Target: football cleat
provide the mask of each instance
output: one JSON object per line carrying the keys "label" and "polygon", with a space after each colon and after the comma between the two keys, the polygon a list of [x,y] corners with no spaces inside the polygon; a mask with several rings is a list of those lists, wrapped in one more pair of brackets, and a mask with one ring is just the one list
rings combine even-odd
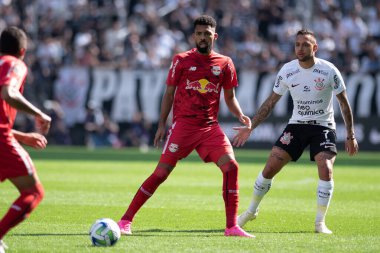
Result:
{"label": "football cleat", "polygon": [[244,227],[245,224],[249,221],[256,219],[257,215],[258,217],[259,209],[257,209],[255,213],[253,213],[248,210],[244,212],[240,215],[239,214],[237,222],[240,227]]}
{"label": "football cleat", "polygon": [[1,240],[0,241],[0,253],[5,253],[5,249],[8,249],[7,245]]}
{"label": "football cleat", "polygon": [[242,237],[255,238],[255,236],[244,231],[240,226],[236,225],[230,228],[226,228],[225,231],[224,235],[227,236],[237,236]]}
{"label": "football cleat", "polygon": [[120,231],[122,235],[132,235],[131,226],[132,222],[127,220],[121,220],[117,223],[120,229]]}
{"label": "football cleat", "polygon": [[325,226],[325,222],[316,222],[315,225],[315,232],[318,233],[328,234],[332,234],[332,231],[328,229],[326,225]]}

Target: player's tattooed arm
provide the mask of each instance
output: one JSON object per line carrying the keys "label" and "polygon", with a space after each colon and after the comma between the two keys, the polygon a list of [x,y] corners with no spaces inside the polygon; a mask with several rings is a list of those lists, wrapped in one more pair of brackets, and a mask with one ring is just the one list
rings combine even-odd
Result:
{"label": "player's tattooed arm", "polygon": [[351,108],[347,98],[346,92],[344,91],[337,95],[337,99],[338,99],[342,114],[345,124],[347,133],[347,138],[352,138],[355,136],[354,129],[353,116]]}
{"label": "player's tattooed arm", "polygon": [[274,107],[281,97],[282,96],[274,92],[272,92],[272,93],[265,101],[260,107],[255,115],[252,120],[252,130],[256,128],[259,125],[267,118],[268,118],[271,113],[272,112]]}

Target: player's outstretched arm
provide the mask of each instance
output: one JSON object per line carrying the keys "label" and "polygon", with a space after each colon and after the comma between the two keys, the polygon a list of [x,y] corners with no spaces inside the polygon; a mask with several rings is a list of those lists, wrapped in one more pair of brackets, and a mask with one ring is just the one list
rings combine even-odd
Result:
{"label": "player's outstretched arm", "polygon": [[12,133],[14,137],[15,137],[17,141],[25,145],[32,147],[36,149],[42,149],[46,148],[47,142],[46,138],[41,134],[32,132],[33,133],[26,133],[22,132],[12,129]]}
{"label": "player's outstretched arm", "polygon": [[175,86],[167,86],[161,103],[161,111],[158,126],[154,140],[154,146],[159,148],[159,144],[164,140],[166,132],[166,123],[167,119],[172,107],[174,99],[174,96],[176,88]]}
{"label": "player's outstretched arm", "polygon": [[252,126],[250,127],[245,126],[243,127],[236,127],[232,128],[238,133],[234,136],[233,141],[233,145],[238,147],[244,145],[245,143],[248,139],[252,131],[267,118],[268,118],[271,113],[272,112],[274,107],[281,97],[282,96],[274,92],[272,92],[272,93],[264,102],[260,107],[255,115],[252,120]]}
{"label": "player's outstretched arm", "polygon": [[355,137],[354,127],[353,116],[351,108],[347,98],[346,92],[344,91],[338,94],[337,95],[337,99],[338,99],[342,115],[345,123],[347,134],[346,140],[345,143],[345,148],[349,155],[351,156],[355,155],[358,151],[359,149],[357,141]]}
{"label": "player's outstretched arm", "polygon": [[[234,89],[225,89],[224,92],[224,96],[226,104],[229,109],[231,113],[238,117],[239,121],[245,125],[241,128],[251,129],[252,123],[249,117],[243,114],[243,113],[237,99],[236,100]],[[238,137],[233,139],[233,145],[238,147],[243,146],[246,140],[247,139]]]}

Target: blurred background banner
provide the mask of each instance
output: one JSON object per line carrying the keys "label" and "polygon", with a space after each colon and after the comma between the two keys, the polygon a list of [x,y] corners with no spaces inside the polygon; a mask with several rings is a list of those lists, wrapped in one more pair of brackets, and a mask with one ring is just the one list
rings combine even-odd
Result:
{"label": "blurred background banner", "polygon": [[[32,103],[46,110],[53,118],[51,133],[47,136],[50,144],[61,145],[86,145],[91,148],[101,146],[123,147],[138,146],[145,148],[151,146],[156,129],[160,110],[160,101],[165,88],[166,75],[174,54],[188,50],[194,46],[192,36],[194,18],[204,13],[216,17],[218,37],[215,50],[232,58],[238,72],[239,84],[236,93],[242,107],[247,115],[252,116],[259,106],[272,90],[276,73],[284,63],[294,59],[294,35],[300,28],[314,30],[319,44],[317,56],[333,63],[343,74],[347,87],[348,96],[354,111],[356,132],[362,150],[380,150],[379,138],[380,90],[380,0],[239,0],[229,1],[207,0],[6,0],[0,1],[0,31],[11,25],[23,28],[30,39],[25,61],[29,69],[25,95]],[[287,122],[292,104],[287,94],[279,102],[270,118],[253,134],[247,147],[270,147],[283,125]],[[228,113],[225,104],[221,103],[220,120],[229,136],[234,135],[230,127],[238,123]],[[14,126],[21,130],[33,130],[33,120],[20,113]],[[344,129],[336,100],[334,105],[338,126],[338,139],[342,142],[344,138]]]}
{"label": "blurred background banner", "polygon": [[[75,123],[81,124],[85,123],[85,108],[88,103],[104,109],[106,113],[110,115],[111,120],[117,123],[124,124],[133,121],[135,115],[142,113],[148,122],[158,122],[161,98],[163,94],[166,75],[166,70],[146,71],[118,70],[99,68],[89,69],[81,67],[63,67],[59,72],[54,96],[61,105],[65,115],[65,122],[71,126]],[[367,74],[353,73],[345,76],[349,99],[356,119],[356,136],[361,145],[361,149],[370,150],[377,150],[380,143],[380,74],[375,76]],[[236,94],[241,106],[246,114],[252,116],[263,101],[271,93],[276,73],[260,73],[249,71],[242,71],[238,73],[240,82]],[[272,115],[267,121],[257,128],[247,144],[247,147],[268,148],[275,142],[285,126],[291,114],[293,105],[289,95],[285,95],[279,102]],[[231,117],[225,104],[221,102],[220,120],[226,133],[232,138],[234,133],[232,127],[239,124],[235,118]],[[337,131],[338,142],[344,142],[346,131],[336,100],[334,105],[336,109]]]}

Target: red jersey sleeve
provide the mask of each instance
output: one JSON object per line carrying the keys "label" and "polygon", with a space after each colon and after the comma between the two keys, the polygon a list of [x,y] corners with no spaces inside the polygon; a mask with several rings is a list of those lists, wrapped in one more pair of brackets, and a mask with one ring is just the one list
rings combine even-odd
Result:
{"label": "red jersey sleeve", "polygon": [[20,89],[21,85],[22,85],[26,75],[26,68],[24,64],[20,61],[19,60],[15,60],[4,57],[0,59],[0,86],[6,85],[10,85],[14,86],[18,89]]}
{"label": "red jersey sleeve", "polygon": [[[27,73],[27,68],[25,64],[20,60],[12,56],[6,55],[0,57],[0,89],[4,86],[10,85],[18,90],[22,93],[24,88],[24,83]],[[9,105],[6,101],[0,98],[0,134],[6,132],[10,133],[10,130],[13,126],[15,118],[16,118],[17,110]]]}
{"label": "red jersey sleeve", "polygon": [[230,89],[238,86],[237,76],[236,74],[236,70],[232,60],[228,57],[226,66],[225,67],[225,77],[223,87],[225,89]]}
{"label": "red jersey sleeve", "polygon": [[173,86],[177,86],[181,77],[181,71],[182,73],[181,67],[181,63],[180,65],[181,58],[179,55],[175,55],[173,58],[172,62],[169,69],[167,79],[166,81],[167,85]]}

